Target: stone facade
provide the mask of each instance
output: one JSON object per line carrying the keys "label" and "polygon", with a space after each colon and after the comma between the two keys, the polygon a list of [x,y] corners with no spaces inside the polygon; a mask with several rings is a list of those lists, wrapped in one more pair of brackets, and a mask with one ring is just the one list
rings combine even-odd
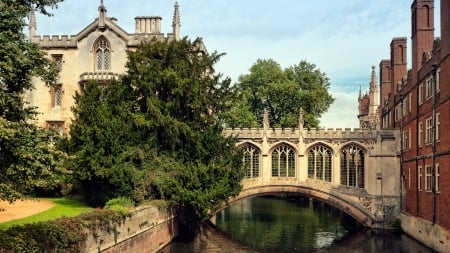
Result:
{"label": "stone facade", "polygon": [[73,94],[82,90],[84,84],[90,80],[96,80],[101,84],[105,84],[108,80],[116,79],[126,71],[125,65],[127,61],[127,50],[135,50],[141,43],[155,39],[161,41],[178,39],[180,35],[180,19],[178,2],[174,5],[173,29],[172,33],[166,34],[161,33],[161,17],[155,16],[140,16],[135,18],[135,33],[129,33],[121,28],[113,17],[108,17],[106,8],[102,0],[98,10],[98,17],[76,35],[48,36],[36,36],[36,24],[34,13],[30,14],[29,39],[38,44],[56,64],[60,71],[58,82],[49,87],[38,79],[33,79],[34,89],[27,91],[24,97],[30,106],[37,108],[38,115],[34,123],[40,127],[47,128],[57,128],[61,134],[68,134],[72,117],[71,108],[74,104]]}
{"label": "stone facade", "polygon": [[380,61],[381,104],[379,108],[382,128],[399,129],[401,137],[400,141],[401,153],[400,165],[401,169],[402,213],[401,217],[403,230],[423,243],[440,252],[447,252],[450,246],[450,131],[450,71],[450,1],[440,1],[441,38],[434,38],[434,0],[414,0],[411,6],[411,26],[412,56],[411,69],[407,70],[406,49],[406,38],[402,37],[394,38],[391,43],[391,58]]}

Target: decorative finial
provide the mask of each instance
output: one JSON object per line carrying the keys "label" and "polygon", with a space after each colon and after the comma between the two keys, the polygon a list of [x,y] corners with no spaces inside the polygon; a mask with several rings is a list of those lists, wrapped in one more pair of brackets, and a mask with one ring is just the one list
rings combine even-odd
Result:
{"label": "decorative finial", "polygon": [[266,130],[269,128],[269,120],[267,108],[264,108],[263,121],[263,129]]}
{"label": "decorative finial", "polygon": [[371,90],[375,90],[377,87],[377,81],[376,77],[375,66],[372,66],[371,80],[370,84],[370,88]]}
{"label": "decorative finial", "polygon": [[174,39],[177,40],[179,40],[180,34],[180,28],[181,24],[180,20],[179,7],[178,1],[176,1],[174,7],[173,23],[172,23]]}
{"label": "decorative finial", "polygon": [[361,100],[362,98],[362,88],[360,84],[359,91],[359,95],[358,100]]}
{"label": "decorative finial", "polygon": [[99,28],[103,29],[105,26],[106,13],[107,11],[104,5],[104,4],[103,0],[100,1],[100,6],[98,8],[99,12],[98,25]]}
{"label": "decorative finial", "polygon": [[300,107],[299,112],[299,126],[298,126],[300,130],[302,130],[304,125],[303,111],[302,107]]}

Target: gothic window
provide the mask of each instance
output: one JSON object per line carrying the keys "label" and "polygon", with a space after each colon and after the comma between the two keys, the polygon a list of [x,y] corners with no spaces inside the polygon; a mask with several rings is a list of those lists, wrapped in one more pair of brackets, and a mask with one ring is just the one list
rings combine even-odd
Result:
{"label": "gothic window", "polygon": [[254,178],[259,177],[260,169],[260,150],[254,146],[249,144],[245,146],[244,147],[243,149],[244,153],[243,159],[244,169],[244,178]]}
{"label": "gothic window", "polygon": [[308,153],[308,178],[313,179],[321,180],[331,182],[332,178],[332,155],[331,150],[327,147],[323,145],[317,145],[311,149]]}
{"label": "gothic window", "polygon": [[110,47],[108,42],[105,38],[101,37],[97,42],[94,47],[95,51],[95,61],[96,71],[103,71],[110,70],[111,54],[111,52]]}
{"label": "gothic window", "polygon": [[275,177],[295,177],[295,152],[290,146],[286,145],[280,145],[272,151],[272,176]]}
{"label": "gothic window", "polygon": [[62,85],[60,84],[55,84],[57,85],[53,85],[50,89],[50,93],[51,99],[50,98],[51,103],[51,107],[54,108],[60,107],[62,102],[62,93],[63,95]]}
{"label": "gothic window", "polygon": [[364,173],[365,167],[364,165],[365,153],[359,146],[355,145],[347,145],[342,149],[341,154],[341,184],[352,187],[360,188],[364,188]]}

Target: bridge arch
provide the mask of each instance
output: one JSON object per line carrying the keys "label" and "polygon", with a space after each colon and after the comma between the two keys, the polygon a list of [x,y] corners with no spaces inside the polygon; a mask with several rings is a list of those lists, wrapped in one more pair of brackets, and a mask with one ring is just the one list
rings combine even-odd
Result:
{"label": "bridge arch", "polygon": [[231,199],[215,211],[210,214],[211,218],[221,211],[227,208],[237,202],[245,199],[259,196],[279,194],[291,193],[306,197],[310,197],[319,200],[332,206],[338,209],[352,217],[361,224],[366,227],[372,227],[375,223],[375,217],[371,213],[357,205],[336,195],[329,193],[305,186],[291,186],[269,185],[261,186],[243,189],[239,195]]}

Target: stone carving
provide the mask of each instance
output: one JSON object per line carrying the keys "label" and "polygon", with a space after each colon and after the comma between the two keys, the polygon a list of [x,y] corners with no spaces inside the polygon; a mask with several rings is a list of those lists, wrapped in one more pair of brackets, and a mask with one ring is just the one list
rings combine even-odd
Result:
{"label": "stone carving", "polygon": [[367,197],[361,197],[360,195],[359,199],[361,206],[363,206],[365,208],[370,212],[372,211],[372,206],[373,198]]}

